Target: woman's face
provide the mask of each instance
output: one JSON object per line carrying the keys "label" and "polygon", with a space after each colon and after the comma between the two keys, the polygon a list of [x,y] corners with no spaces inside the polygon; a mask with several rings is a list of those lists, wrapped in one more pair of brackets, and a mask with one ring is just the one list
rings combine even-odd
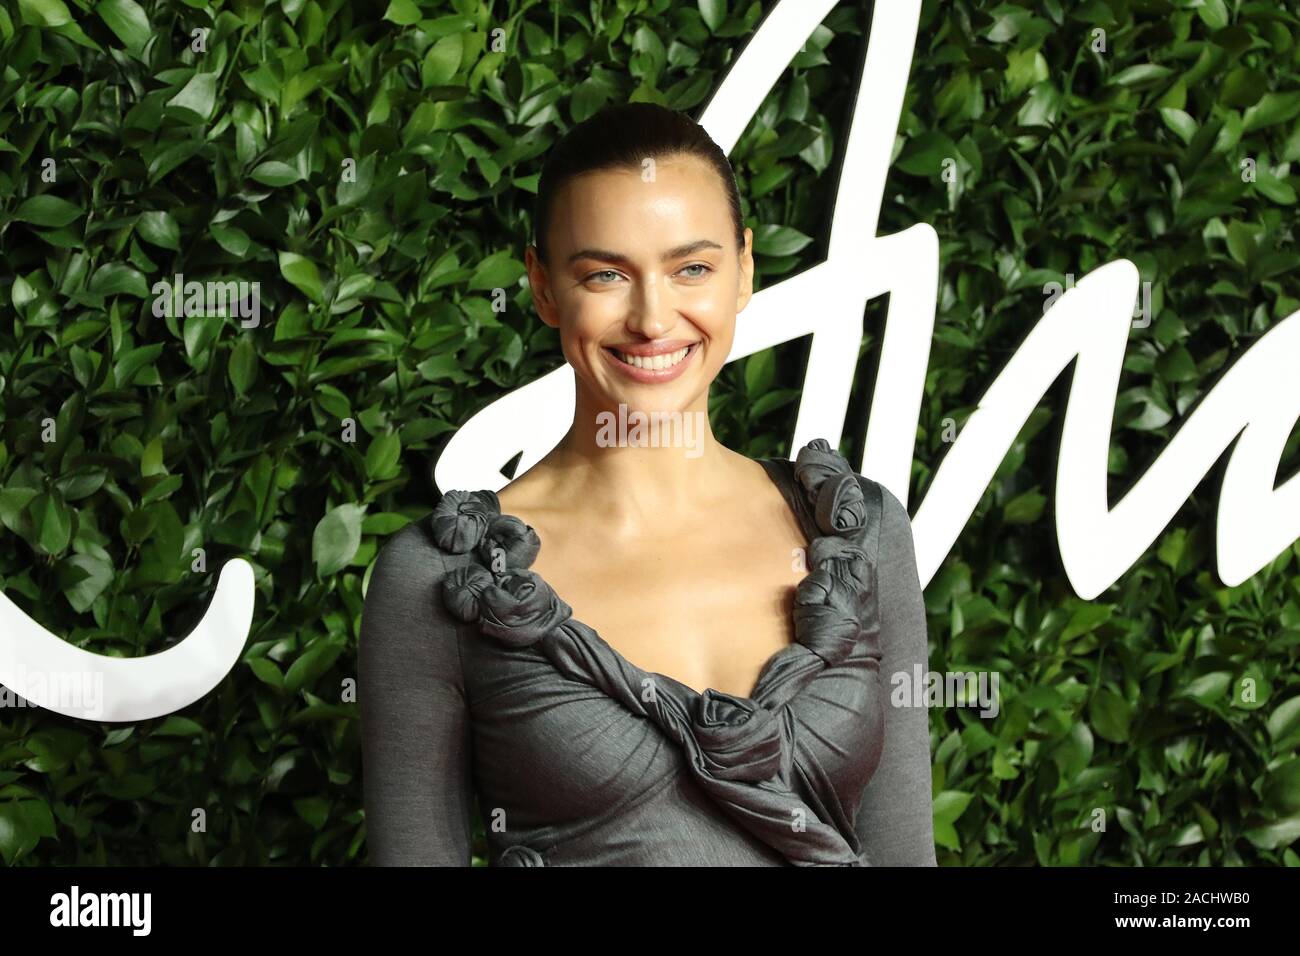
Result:
{"label": "woman's face", "polygon": [[648,160],[642,172],[595,171],[571,179],[556,193],[549,236],[550,270],[543,267],[533,247],[527,248],[526,263],[537,309],[545,323],[558,329],[565,357],[573,367],[585,399],[600,409],[613,409],[622,402],[631,410],[681,411],[705,406],[708,387],[726,361],[733,342],[736,317],[752,297],[752,231],[745,229],[745,249],[737,250],[728,205],[716,174],[708,164],[693,156]]}

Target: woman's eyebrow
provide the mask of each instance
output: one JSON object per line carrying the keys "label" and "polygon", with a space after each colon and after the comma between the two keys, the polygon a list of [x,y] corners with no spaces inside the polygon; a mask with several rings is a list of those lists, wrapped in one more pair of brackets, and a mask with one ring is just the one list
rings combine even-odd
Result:
{"label": "woman's eyebrow", "polygon": [[[715,249],[719,250],[723,248],[719,243],[708,239],[700,239],[675,247],[665,252],[661,257],[661,261],[668,261],[690,255],[703,249]],[[569,263],[586,258],[626,264],[630,264],[631,260],[627,255],[610,250],[594,248],[586,248],[574,252],[568,259]]]}

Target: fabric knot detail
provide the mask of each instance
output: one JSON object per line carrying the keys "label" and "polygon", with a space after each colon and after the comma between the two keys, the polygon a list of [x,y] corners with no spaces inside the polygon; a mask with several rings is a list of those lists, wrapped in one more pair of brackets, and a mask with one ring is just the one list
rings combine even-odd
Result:
{"label": "fabric knot detail", "polygon": [[524,844],[517,844],[507,848],[498,858],[497,866],[541,867],[546,865],[540,853],[534,849]]}
{"label": "fabric knot detail", "polygon": [[774,712],[752,701],[709,688],[699,697],[693,732],[704,758],[707,772],[715,778],[755,783],[773,778],[780,772],[783,748],[780,722]]}
{"label": "fabric knot detail", "polygon": [[813,570],[797,587],[793,612],[798,641],[832,667],[842,662],[852,653],[862,628],[862,614],[865,604],[865,594],[871,578],[871,565],[865,551],[842,538],[827,537],[814,540],[811,551]]}
{"label": "fabric knot detail", "polygon": [[515,516],[509,515],[496,515],[487,525],[486,530],[478,544],[478,554],[496,575],[512,569],[525,569],[530,567],[540,550],[540,540],[534,529]]}
{"label": "fabric knot detail", "polygon": [[810,564],[815,569],[824,568],[831,572],[839,585],[846,590],[857,590],[871,583],[872,562],[863,547],[846,538],[828,536],[815,539],[811,544],[809,551]]}
{"label": "fabric knot detail", "polygon": [[449,572],[444,578],[442,584],[442,593],[444,604],[451,613],[460,620],[468,623],[477,621],[480,613],[481,594],[494,583],[492,576],[486,569],[478,565],[468,565]]}
{"label": "fabric knot detail", "polygon": [[468,552],[476,547],[482,539],[495,512],[491,504],[476,492],[455,489],[447,492],[440,499],[433,509],[432,527],[434,538],[439,547],[448,552],[459,554]]}
{"label": "fabric knot detail", "polygon": [[537,573],[527,570],[519,570],[505,573],[483,591],[480,600],[479,626],[482,631],[516,647],[532,645],[572,616],[572,610]]}
{"label": "fabric knot detail", "polygon": [[852,536],[861,533],[866,527],[868,510],[858,479],[848,462],[823,439],[814,439],[799,450],[794,467],[795,475],[812,509],[817,526],[826,535]]}
{"label": "fabric knot detail", "polygon": [[828,534],[845,535],[855,535],[865,530],[867,514],[866,502],[856,474],[850,473],[823,482],[819,489],[815,505],[815,517],[820,529]]}

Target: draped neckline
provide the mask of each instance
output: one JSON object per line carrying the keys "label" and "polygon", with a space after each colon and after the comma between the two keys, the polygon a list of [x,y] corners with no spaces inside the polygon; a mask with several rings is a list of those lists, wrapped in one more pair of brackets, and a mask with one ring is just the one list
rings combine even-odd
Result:
{"label": "draped neckline", "polygon": [[[796,459],[755,458],[791,510],[804,538],[806,572],[795,590],[794,605],[788,613],[794,624],[794,640],[767,656],[747,694],[738,696],[711,688],[700,691],[669,675],[636,666],[593,627],[575,617],[573,610],[539,573],[529,570],[543,543],[533,528],[517,516],[502,511],[499,496],[491,489],[447,491],[434,510],[434,532],[440,546],[455,553],[476,552],[479,561],[452,572],[443,586],[444,601],[455,615],[512,645],[523,646],[540,640],[552,629],[567,625],[623,668],[659,684],[667,684],[689,699],[716,697],[758,705],[773,688],[784,665],[811,650],[831,665],[846,657],[852,640],[842,640],[822,653],[818,646],[826,616],[801,607],[800,595],[816,597],[819,590],[850,598],[860,607],[875,580],[875,554],[867,533],[879,511],[878,501],[868,508],[851,466],[823,439],[813,439],[802,448]],[[819,575],[819,564],[846,565],[845,556],[868,575]]]}
{"label": "draped neckline", "polygon": [[[813,569],[808,559],[813,540],[820,535],[806,510],[798,507],[798,499],[792,499],[790,485],[779,477],[776,470],[780,465],[776,460],[769,458],[754,459],[763,467],[766,477],[776,486],[786,506],[794,515],[803,538],[804,560],[807,567],[803,580],[807,580]],[[598,629],[582,621],[575,615],[571,615],[568,622],[586,630],[589,638],[630,670],[641,673],[656,683],[669,682],[690,697],[699,698],[709,694],[724,694],[709,686],[701,691],[670,675],[640,667],[631,661],[601,635]],[[743,695],[727,695],[753,702],[762,697],[765,681],[778,663],[802,650],[796,627],[794,639],[770,654],[762,664],[747,693]],[[513,519],[529,527],[523,520],[501,510],[499,496],[492,490],[479,491],[492,502],[493,510],[500,516]],[[793,600],[790,609],[784,616],[793,627],[794,623]],[[556,596],[567,606],[562,597],[556,591]],[[539,553],[542,542],[539,535]],[[793,589],[797,593],[798,585]]]}
{"label": "draped neckline", "polygon": [[[877,565],[882,498],[879,484],[860,477],[824,439],[811,440],[794,459],[758,459],[794,512],[807,541],[807,573],[796,588],[793,613],[795,641],[775,651],[762,666],[748,697],[706,688],[702,693],[667,675],[640,669],[581,620],[540,575],[529,569],[542,545],[536,531],[516,516],[502,513],[495,491],[448,490],[436,504],[432,517],[432,536],[440,549],[477,558],[447,571],[441,583],[442,602],[454,617],[514,649],[537,648],[562,676],[594,687],[635,715],[650,720],[682,748],[691,775],[735,821],[797,865],[864,865],[852,819],[857,803],[834,792],[825,769],[808,765],[809,753],[798,746],[799,724],[794,713],[802,690],[827,669],[843,665],[854,651],[866,644],[868,656],[880,661]],[[519,843],[501,857],[505,865],[545,865],[540,852]]]}

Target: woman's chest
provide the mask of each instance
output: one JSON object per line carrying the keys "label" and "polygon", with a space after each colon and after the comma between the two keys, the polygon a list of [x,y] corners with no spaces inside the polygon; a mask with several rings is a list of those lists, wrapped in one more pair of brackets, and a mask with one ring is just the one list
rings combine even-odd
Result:
{"label": "woman's chest", "polygon": [[581,548],[558,546],[539,556],[532,567],[572,609],[574,617],[594,629],[621,656],[644,671],[666,675],[701,693],[706,687],[738,696],[748,696],[767,660],[794,641],[793,607],[796,588],[807,574],[802,537],[795,528],[746,528],[711,529],[706,542],[696,536],[689,544],[642,542],[631,548],[603,542],[598,534],[574,537],[585,542]]}
{"label": "woman's chest", "polygon": [[[499,808],[518,825],[531,827],[601,818],[652,799],[675,780],[702,770],[726,778],[739,768],[759,764],[770,743],[783,754],[760,786],[776,792],[796,791],[807,806],[840,807],[850,816],[879,760],[883,747],[885,689],[875,660],[863,646],[838,666],[819,669],[806,685],[799,679],[806,659],[789,658],[777,681],[803,684],[798,692],[770,713],[766,731],[750,735],[738,725],[734,736],[702,731],[701,696],[687,689],[665,686],[617,658],[607,645],[590,637],[590,629],[566,630],[563,638],[514,648],[477,632],[465,635],[461,654],[471,715],[475,783],[485,807]],[[747,702],[766,710],[769,703]]]}

